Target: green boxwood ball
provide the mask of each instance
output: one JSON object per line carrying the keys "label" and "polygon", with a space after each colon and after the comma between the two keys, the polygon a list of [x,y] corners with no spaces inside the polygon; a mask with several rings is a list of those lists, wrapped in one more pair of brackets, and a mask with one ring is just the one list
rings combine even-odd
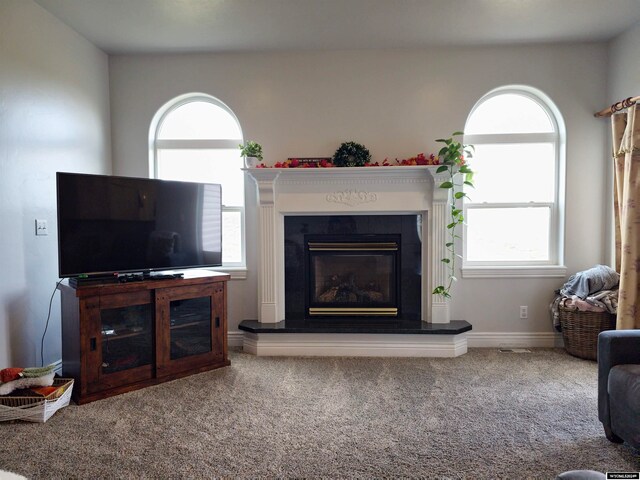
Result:
{"label": "green boxwood ball", "polygon": [[337,167],[360,167],[370,162],[371,156],[369,150],[362,145],[351,141],[342,143],[333,156],[333,164]]}

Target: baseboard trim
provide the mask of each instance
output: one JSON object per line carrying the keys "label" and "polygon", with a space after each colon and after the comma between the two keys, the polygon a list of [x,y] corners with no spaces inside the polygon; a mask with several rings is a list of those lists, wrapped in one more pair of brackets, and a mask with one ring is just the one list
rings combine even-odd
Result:
{"label": "baseboard trim", "polygon": [[[242,347],[246,351],[255,355],[274,356],[367,356],[390,357],[455,357],[465,354],[468,348],[550,347],[563,347],[561,334],[550,332],[525,333],[503,332],[470,332],[454,336],[406,336],[400,335],[386,336],[383,342],[378,334],[368,339],[362,338],[341,339],[346,335],[341,334],[340,338],[328,339],[326,334],[267,334],[264,339],[258,335],[237,330],[228,332],[228,347]],[[62,359],[53,362],[55,373],[62,374]],[[367,335],[351,334],[356,337],[363,337]],[[388,337],[395,337],[398,341],[394,341]],[[300,336],[311,337],[304,339]]]}
{"label": "baseboard trim", "polygon": [[538,347],[550,348],[563,346],[561,334],[552,332],[468,332],[468,347],[473,348],[487,348]]}
{"label": "baseboard trim", "polygon": [[242,347],[243,345],[244,332],[238,330],[236,331],[229,331],[227,335],[228,346],[231,347]]}
{"label": "baseboard trim", "polygon": [[273,333],[259,334],[244,332],[243,350],[258,356],[337,356],[360,357],[456,357],[467,353],[467,338],[465,333],[454,335],[400,335],[360,334],[327,334]]}

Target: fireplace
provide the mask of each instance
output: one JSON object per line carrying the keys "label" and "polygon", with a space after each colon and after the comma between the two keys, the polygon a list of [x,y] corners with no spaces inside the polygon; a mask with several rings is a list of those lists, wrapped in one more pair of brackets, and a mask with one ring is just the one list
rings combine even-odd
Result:
{"label": "fireplace", "polygon": [[306,314],[312,317],[332,316],[381,316],[394,317],[398,316],[398,297],[399,283],[398,260],[400,242],[399,236],[375,235],[364,236],[308,236],[305,241],[306,271],[305,291],[307,300]]}
{"label": "fireplace", "polygon": [[[430,294],[434,287],[445,283],[448,274],[446,265],[438,260],[447,254],[448,190],[434,187],[445,181],[437,166],[399,166],[374,168],[365,167],[312,169],[251,168],[246,171],[256,182],[259,206],[258,251],[258,319],[244,319],[238,326],[243,332],[243,349],[258,355],[430,356],[457,356],[467,352],[466,333],[472,327],[465,320],[450,320],[448,298]],[[344,284],[355,285],[340,293],[340,302],[325,302],[334,296],[330,288]],[[352,249],[354,243],[368,243],[373,235],[375,245],[369,245],[356,254]],[[366,291],[358,296],[353,289]],[[340,309],[319,311],[310,308]],[[364,313],[352,309],[368,308]],[[364,273],[365,267],[376,273]]]}
{"label": "fireplace", "polygon": [[421,320],[421,231],[422,215],[318,215],[314,216],[285,216],[285,319],[292,320],[309,319],[337,321],[341,319],[348,322],[374,317]]}

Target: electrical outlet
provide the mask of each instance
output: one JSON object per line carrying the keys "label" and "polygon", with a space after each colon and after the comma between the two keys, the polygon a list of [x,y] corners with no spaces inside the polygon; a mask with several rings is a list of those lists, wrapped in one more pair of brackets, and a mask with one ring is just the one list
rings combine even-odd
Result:
{"label": "electrical outlet", "polygon": [[42,220],[36,219],[35,222],[35,233],[37,236],[41,236],[48,235],[48,231],[47,222],[46,220]]}
{"label": "electrical outlet", "polygon": [[527,319],[528,317],[528,306],[520,306],[520,318],[523,319]]}

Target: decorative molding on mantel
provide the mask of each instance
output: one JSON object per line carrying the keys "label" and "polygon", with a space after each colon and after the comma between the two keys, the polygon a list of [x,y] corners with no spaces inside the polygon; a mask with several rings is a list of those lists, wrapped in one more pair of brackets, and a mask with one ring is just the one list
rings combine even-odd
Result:
{"label": "decorative molding on mantel", "polygon": [[[377,184],[426,184],[430,182],[430,177],[409,178],[402,176],[391,176],[387,178],[375,177],[363,177],[355,175],[349,176],[323,176],[319,174],[314,178],[307,177],[301,178],[284,176],[278,180],[278,184],[295,185],[324,184],[329,185],[341,184],[345,185],[354,184],[366,185]],[[347,169],[345,167],[338,170]],[[366,170],[371,170],[373,167]],[[332,167],[330,170],[334,170]]]}
{"label": "decorative molding on mantel", "polygon": [[449,179],[447,172],[435,173],[440,166],[417,166],[359,167],[311,168],[243,168],[256,182],[258,189],[260,205],[273,204],[276,185],[346,185],[352,189],[357,185],[370,185],[421,184],[432,185],[433,202],[442,203],[449,203],[449,190],[437,188],[440,184]]}
{"label": "decorative molding on mantel", "polygon": [[339,203],[350,206],[354,206],[366,203],[376,202],[378,198],[376,193],[372,193],[363,191],[351,190],[344,191],[341,191],[328,194],[326,197],[326,202]]}
{"label": "decorative molding on mantel", "polygon": [[436,175],[437,166],[391,166],[389,167],[346,167],[324,168],[248,168],[242,169],[247,172],[259,183],[267,181],[268,182],[283,184],[320,184],[353,183],[362,184],[431,183],[433,178],[437,178],[441,175]]}
{"label": "decorative molding on mantel", "polygon": [[275,198],[275,191],[274,193],[276,175],[273,179],[258,180],[256,181],[258,189],[258,197],[260,205],[273,205]]}

